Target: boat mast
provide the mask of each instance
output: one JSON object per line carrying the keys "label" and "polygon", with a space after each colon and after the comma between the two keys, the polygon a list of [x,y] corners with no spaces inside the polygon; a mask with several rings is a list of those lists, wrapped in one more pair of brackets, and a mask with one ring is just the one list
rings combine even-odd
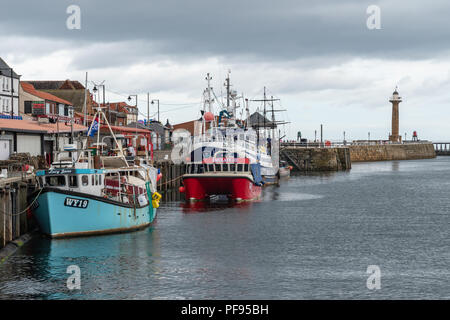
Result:
{"label": "boat mast", "polygon": [[211,112],[211,103],[212,105],[211,90],[210,81],[212,80],[212,76],[211,78],[210,73],[207,73],[207,77],[206,78],[208,86],[207,89],[207,98],[206,103],[208,106],[208,112]]}

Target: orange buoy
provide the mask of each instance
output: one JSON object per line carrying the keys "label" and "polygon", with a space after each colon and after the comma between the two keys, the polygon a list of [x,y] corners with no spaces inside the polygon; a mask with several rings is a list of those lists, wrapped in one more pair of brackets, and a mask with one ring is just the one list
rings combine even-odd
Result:
{"label": "orange buoy", "polygon": [[185,190],[184,186],[180,186],[179,188],[179,192],[182,193],[186,192],[185,191]]}
{"label": "orange buoy", "polygon": [[206,112],[204,116],[205,121],[213,121],[214,119],[214,114],[210,112]]}

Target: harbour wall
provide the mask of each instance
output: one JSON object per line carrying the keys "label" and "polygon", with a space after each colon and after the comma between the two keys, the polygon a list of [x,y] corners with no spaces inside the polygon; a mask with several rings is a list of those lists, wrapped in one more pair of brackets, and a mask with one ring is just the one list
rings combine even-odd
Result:
{"label": "harbour wall", "polygon": [[9,243],[37,227],[36,224],[27,214],[28,203],[27,199],[28,195],[34,191],[36,186],[33,174],[28,176],[11,178],[0,178],[0,248],[4,247]]}
{"label": "harbour wall", "polygon": [[408,143],[404,144],[384,144],[362,145],[353,145],[338,147],[285,147],[280,150],[280,159],[286,161],[292,166],[294,171],[306,172],[323,171],[335,171],[351,169],[352,162],[386,161],[395,160],[406,160],[435,158],[436,154],[435,149],[432,143]]}
{"label": "harbour wall", "polygon": [[364,145],[353,145],[349,146],[351,162],[387,161],[392,160],[404,160],[423,159],[436,158],[436,153],[432,143],[406,143],[408,144]]}
{"label": "harbour wall", "polygon": [[314,171],[335,171],[351,169],[351,162],[350,151],[348,147],[329,147],[325,148],[305,147],[298,148],[296,147],[285,147],[280,152],[280,158],[288,163],[293,167],[293,171],[301,171],[305,172]]}

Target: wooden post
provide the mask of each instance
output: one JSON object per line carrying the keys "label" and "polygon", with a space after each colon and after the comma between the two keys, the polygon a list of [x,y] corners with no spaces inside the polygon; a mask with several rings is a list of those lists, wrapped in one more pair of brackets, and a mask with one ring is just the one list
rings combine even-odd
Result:
{"label": "wooden post", "polygon": [[4,213],[6,209],[6,195],[4,191],[4,189],[2,189],[0,195],[0,211],[1,209],[0,216],[0,238],[1,236],[0,248],[4,247],[6,244],[6,238],[5,234],[6,230],[5,228],[6,224],[6,216]]}

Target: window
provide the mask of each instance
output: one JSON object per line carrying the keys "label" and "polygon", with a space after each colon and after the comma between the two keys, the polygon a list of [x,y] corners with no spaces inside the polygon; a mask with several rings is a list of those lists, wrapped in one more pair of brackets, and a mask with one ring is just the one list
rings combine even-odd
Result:
{"label": "window", "polygon": [[209,164],[208,166],[209,168],[207,169],[211,172],[215,171],[214,170],[214,165],[213,164]]}
{"label": "window", "polygon": [[246,164],[244,166],[244,171],[247,171],[245,172],[249,171],[249,166],[250,165]]}
{"label": "window", "polygon": [[27,114],[31,114],[32,112],[32,102],[30,101],[25,101],[24,104],[24,112]]}
{"label": "window", "polygon": [[230,171],[233,171],[233,173],[236,169],[236,165],[234,164],[230,164]]}
{"label": "window", "polygon": [[229,171],[228,168],[229,170],[228,165],[229,164],[223,164],[223,170],[224,172]]}
{"label": "window", "polygon": [[84,186],[88,186],[89,182],[89,180],[87,175],[83,175],[82,178],[82,185]]}
{"label": "window", "polygon": [[221,164],[215,164],[215,171],[216,171],[220,172],[221,170]]}
{"label": "window", "polygon": [[95,185],[99,185],[99,175],[95,175]]}
{"label": "window", "polygon": [[78,187],[78,176],[74,175],[70,176],[69,177],[69,187],[76,188]]}
{"label": "window", "polygon": [[64,186],[66,185],[65,176],[47,176],[45,179],[47,185],[52,186]]}
{"label": "window", "polygon": [[91,175],[91,183],[92,181],[91,185],[94,186],[95,184],[94,175]]}
{"label": "window", "polygon": [[102,177],[103,176],[99,175],[99,185],[102,185]]}
{"label": "window", "polygon": [[242,164],[238,164],[237,167],[237,171],[242,172],[243,168],[243,165]]}

